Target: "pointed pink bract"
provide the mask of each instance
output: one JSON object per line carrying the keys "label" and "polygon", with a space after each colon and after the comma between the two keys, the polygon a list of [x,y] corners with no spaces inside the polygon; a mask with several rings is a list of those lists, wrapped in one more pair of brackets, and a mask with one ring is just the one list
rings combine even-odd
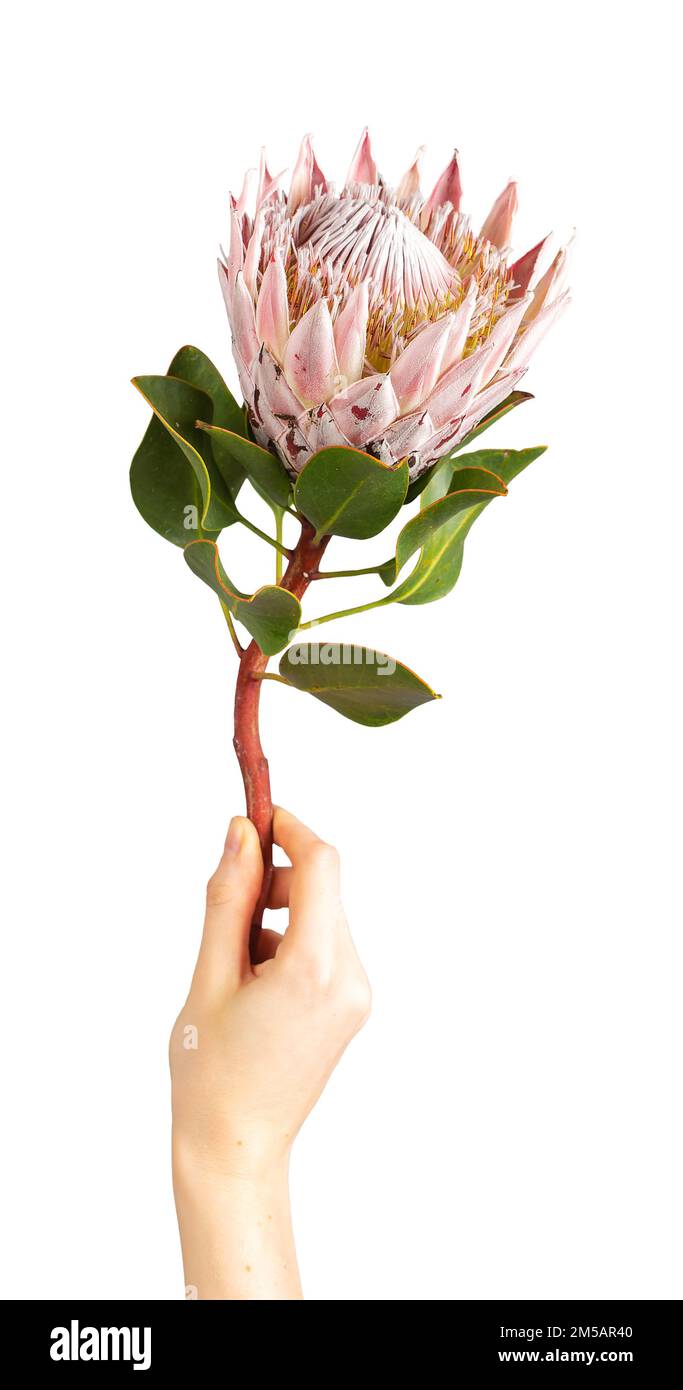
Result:
{"label": "pointed pink bract", "polygon": [[351,384],[361,377],[365,359],[368,311],[368,289],[367,282],[363,281],[352,293],[334,325],[334,337],[340,374],[347,384]]}
{"label": "pointed pink bract", "polygon": [[232,297],[232,313],[231,320],[235,345],[246,367],[250,369],[258,352],[259,346],[256,330],[253,299],[245,283],[244,276],[241,271],[237,276]]}
{"label": "pointed pink bract", "polygon": [[360,380],[335,397],[330,403],[330,410],[339,428],[353,446],[360,447],[383,432],[396,418],[399,413],[399,406],[389,376],[378,375]]}
{"label": "pointed pink bract", "polygon": [[521,297],[529,288],[533,279],[536,274],[545,249],[551,237],[546,236],[512,265],[510,269],[510,277],[516,288],[511,293],[509,300]]}
{"label": "pointed pink bract", "polygon": [[280,254],[276,252],[266,268],[263,277],[256,308],[256,330],[259,341],[263,343],[279,362],[283,362],[285,349],[289,336],[289,312],[286,277]]}
{"label": "pointed pink bract", "polygon": [[304,406],[310,407],[330,399],[338,388],[339,380],[339,370],[336,355],[332,322],[326,300],[320,299],[307,312],[292,331],[286,346],[284,357],[284,368],[287,381]]}
{"label": "pointed pink bract", "polygon": [[428,398],[442,372],[444,354],[452,329],[452,315],[446,315],[435,323],[429,324],[418,332],[398,358],[391,370],[390,376],[402,413],[408,413],[418,408]]}
{"label": "pointed pink bract", "polygon": [[420,163],[426,146],[419,146],[413,163],[403,176],[396,189],[396,198],[400,201],[408,201],[420,192]]}
{"label": "pointed pink bract", "polygon": [[372,155],[370,139],[367,126],[363,132],[346,178],[346,187],[356,184],[376,185],[378,181],[378,173],[376,164]]}
{"label": "pointed pink bract", "polygon": [[517,186],[515,181],[510,180],[494,204],[481,230],[480,236],[488,240],[495,246],[501,249],[509,245],[513,220],[518,206]]}
{"label": "pointed pink bract", "polygon": [[433,212],[448,202],[455,211],[459,211],[462,192],[461,180],[456,150],[453,155],[449,163],[437,181],[428,199],[422,214],[422,224],[426,227]]}

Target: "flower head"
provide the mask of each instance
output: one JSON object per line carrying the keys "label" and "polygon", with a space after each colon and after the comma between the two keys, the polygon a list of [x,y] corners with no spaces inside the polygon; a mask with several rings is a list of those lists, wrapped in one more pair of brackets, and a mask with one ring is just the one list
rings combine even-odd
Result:
{"label": "flower head", "polygon": [[365,130],[340,193],[335,192],[317,164],[309,135],[304,138],[287,195],[262,158],[255,205],[248,211],[249,177],[238,200],[232,198],[229,252],[219,271],[232,331],[235,358],[255,439],[276,449],[292,475],[298,473],[312,453],[331,444],[351,445],[392,464],[407,456],[414,478],[466,436],[520,381],[533,348],[569,301],[562,287],[567,252],[562,251],[542,274],[546,240],[511,264],[508,247],[517,200],[516,184],[508,182],[477,235],[460,209],[461,185],[457,154],[453,156],[428,198],[420,194],[419,155],[394,190],[380,178]]}

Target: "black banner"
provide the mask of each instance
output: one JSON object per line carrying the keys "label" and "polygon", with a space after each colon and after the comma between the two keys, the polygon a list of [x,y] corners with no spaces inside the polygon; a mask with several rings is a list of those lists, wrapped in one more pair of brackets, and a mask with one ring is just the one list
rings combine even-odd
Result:
{"label": "black banner", "polygon": [[[558,1302],[448,1302],[438,1306],[431,1329],[424,1318],[402,1314],[394,1325],[390,1303],[373,1302],[371,1320],[356,1337],[357,1314],[318,1323],[323,1339],[307,1345],[303,1339],[314,1300],[309,1300],[282,1321],[284,1309],[265,1309],[262,1304],[171,1302],[9,1302],[2,1305],[3,1343],[8,1360],[19,1355],[23,1372],[40,1374],[40,1382],[63,1375],[164,1377],[218,1371],[227,1378],[252,1354],[255,1359],[253,1373],[261,1377],[267,1365],[285,1375],[327,1376],[331,1370],[366,1379],[368,1368],[379,1356],[384,1365],[409,1353],[412,1366],[423,1371],[447,1366],[452,1377],[465,1370],[473,1374],[532,1375],[541,1366],[551,1381],[554,1369],[569,1367],[579,1372],[618,1369],[628,1377],[635,1369],[651,1373],[675,1365],[680,1323],[680,1301]],[[283,1339],[282,1332],[295,1333],[295,1340]]]}

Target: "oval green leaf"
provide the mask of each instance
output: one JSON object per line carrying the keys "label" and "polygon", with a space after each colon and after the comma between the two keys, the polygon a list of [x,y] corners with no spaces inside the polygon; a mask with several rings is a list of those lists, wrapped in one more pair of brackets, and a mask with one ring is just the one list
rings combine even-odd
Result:
{"label": "oval green leaf", "polygon": [[[209,358],[196,347],[187,344],[176,354],[168,370],[168,375],[184,380],[205,392],[212,404],[210,423],[240,435],[245,433],[245,419],[243,410],[233,396],[218,370]],[[217,448],[212,448],[214,460],[232,496],[237,497],[241,485],[244,480],[244,471],[236,458]]]}
{"label": "oval green leaf", "polygon": [[[424,604],[438,600],[452,590],[460,574],[464,553],[464,543],[472,525],[493,498],[489,497],[457,513],[434,533],[421,550],[416,566],[404,582],[389,596],[390,600],[410,605]],[[444,460],[437,468],[422,496],[421,507],[425,511],[439,502],[451,491],[457,472],[481,467],[494,473],[506,484],[545,451],[545,445],[521,451],[505,450],[481,450],[452,461]]]}
{"label": "oval green leaf", "polygon": [[232,430],[197,420],[198,428],[209,434],[217,462],[222,458],[233,459],[235,463],[250,480],[266,501],[283,509],[290,506],[292,498],[292,482],[283,465],[272,453],[247,438],[241,437]]}
{"label": "oval green leaf", "polygon": [[147,523],[169,542],[184,548],[190,539],[208,535],[214,538],[219,532],[207,532],[199,520],[203,512],[203,499],[197,476],[186,457],[157,416],[153,415],[140,445],[134,456],[130,471],[130,486],[135,505]]}
{"label": "oval green leaf", "polygon": [[150,376],[135,377],[133,383],[141,393],[189,463],[195,475],[201,495],[202,505],[200,523],[203,530],[217,531],[239,519],[231,492],[216,466],[207,436],[195,428],[197,418],[209,418],[212,407],[210,399],[205,392],[187,382],[171,376]]}
{"label": "oval green leaf", "polygon": [[505,482],[493,472],[479,467],[468,467],[454,470],[449,491],[443,498],[426,505],[407,523],[398,536],[395,555],[378,571],[384,583],[390,585],[394,584],[400,571],[411,557],[431,540],[440,529],[457,514],[479,503],[489,501],[495,496],[504,496],[508,492]]}
{"label": "oval green leaf", "polygon": [[407,459],[395,466],[386,465],[368,454],[350,448],[334,446],[322,449],[308,460],[298,477],[294,492],[295,507],[314,525],[318,541],[325,535],[336,535],[356,539],[368,539],[382,531],[397,514],[405,498],[409,481],[409,473]]}
{"label": "oval green leaf", "polygon": [[373,727],[383,726],[394,722],[420,705],[440,697],[419,677],[407,667],[382,653],[349,643],[302,643],[290,647],[282,656],[279,665],[280,676],[296,688],[312,695],[354,722]]}
{"label": "oval green leaf", "polygon": [[187,564],[218,596],[234,617],[243,624],[266,655],[274,655],[286,646],[301,621],[301,607],[297,599],[285,589],[270,585],[262,587],[251,597],[236,589],[223,569],[216,543],[210,540],[195,540],[186,545],[184,555]]}

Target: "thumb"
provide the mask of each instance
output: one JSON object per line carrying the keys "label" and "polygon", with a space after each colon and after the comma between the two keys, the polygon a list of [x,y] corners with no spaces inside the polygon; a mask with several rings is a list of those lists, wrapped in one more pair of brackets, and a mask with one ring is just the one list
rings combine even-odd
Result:
{"label": "thumb", "polygon": [[252,919],[262,884],[263,864],[258,834],[252,822],[244,817],[235,817],[231,820],[221,860],[207,887],[206,910],[203,935],[192,985],[213,996],[237,989],[249,969],[249,937]]}

